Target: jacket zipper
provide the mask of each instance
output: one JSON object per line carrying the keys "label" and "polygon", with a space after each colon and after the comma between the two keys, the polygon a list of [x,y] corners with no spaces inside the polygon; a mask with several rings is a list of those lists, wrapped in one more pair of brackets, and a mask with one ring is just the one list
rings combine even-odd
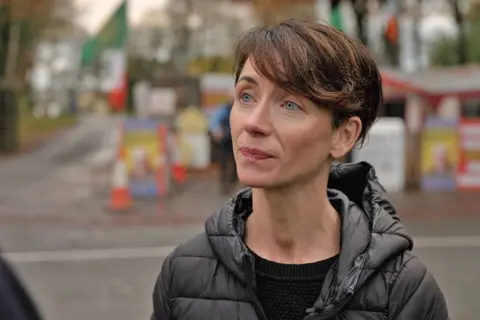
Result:
{"label": "jacket zipper", "polygon": [[262,306],[256,294],[254,287],[254,266],[253,257],[249,254],[247,254],[246,257],[245,269],[245,273],[247,284],[247,289],[252,300],[255,309],[257,314],[260,318],[262,320],[268,320],[266,316]]}
{"label": "jacket zipper", "polygon": [[[336,319],[336,312],[331,310],[321,316],[321,313],[317,312],[314,308],[310,308],[306,310],[308,314],[302,319],[307,320],[331,320]],[[326,277],[331,276],[333,280],[332,281],[331,285],[336,286],[336,275],[338,267],[338,258],[331,267]],[[331,301],[326,301],[327,305],[322,312],[325,312],[325,309],[333,309],[331,305]]]}

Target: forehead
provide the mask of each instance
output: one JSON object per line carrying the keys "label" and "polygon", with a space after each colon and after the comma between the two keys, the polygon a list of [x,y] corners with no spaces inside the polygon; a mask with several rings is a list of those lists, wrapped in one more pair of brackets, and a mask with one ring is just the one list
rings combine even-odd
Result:
{"label": "forehead", "polygon": [[[267,76],[265,76],[255,63],[256,62],[252,58],[248,58],[245,63],[239,75],[238,82],[248,82],[255,85],[259,85],[261,82],[263,86],[267,84],[270,86],[275,87],[282,87]],[[268,73],[270,76],[271,72],[269,69]],[[265,66],[261,66],[264,68],[265,68]],[[282,69],[281,67],[277,69]],[[273,65],[270,67],[273,68]]]}
{"label": "forehead", "polygon": [[278,53],[269,53],[271,54],[266,54],[262,57],[257,57],[260,59],[256,61],[255,57],[250,56],[246,59],[244,67],[242,69],[242,73],[246,68],[250,71],[254,71],[258,74],[265,74],[271,76],[279,73],[283,74],[286,70],[284,64],[285,62]]}
{"label": "forehead", "polygon": [[252,60],[248,59],[245,64],[240,74],[238,79],[237,84],[242,86],[247,85],[251,86],[256,87],[261,90],[267,92],[274,92],[285,91],[279,86],[263,75],[259,72],[252,61]]}
{"label": "forehead", "polygon": [[245,63],[240,73],[240,77],[239,80],[243,80],[241,78],[242,75],[256,76],[260,76],[256,70],[255,69],[252,63],[250,58],[248,58]]}

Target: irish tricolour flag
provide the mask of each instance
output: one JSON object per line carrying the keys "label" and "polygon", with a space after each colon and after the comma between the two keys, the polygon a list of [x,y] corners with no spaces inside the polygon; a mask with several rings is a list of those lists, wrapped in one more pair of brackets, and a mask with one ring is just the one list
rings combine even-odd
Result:
{"label": "irish tricolour flag", "polygon": [[127,62],[126,49],[128,33],[127,0],[123,0],[101,28],[98,33],[93,36],[84,44],[82,52],[82,67],[88,69],[97,75],[100,80],[99,85],[102,91],[107,93],[109,103],[112,109],[118,111],[124,110],[126,105],[127,91]]}

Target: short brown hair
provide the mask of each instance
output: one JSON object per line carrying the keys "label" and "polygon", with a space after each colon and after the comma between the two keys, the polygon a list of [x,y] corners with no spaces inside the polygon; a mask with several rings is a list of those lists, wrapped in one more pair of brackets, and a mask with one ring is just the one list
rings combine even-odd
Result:
{"label": "short brown hair", "polygon": [[328,25],[291,19],[277,24],[254,28],[240,37],[236,47],[234,76],[236,83],[247,60],[250,57],[257,72],[277,85],[289,92],[306,97],[322,107],[328,108],[332,111],[334,127],[338,126],[349,117],[358,116],[362,122],[362,131],[359,137],[359,141],[363,142],[368,131],[375,121],[383,101],[381,78],[378,68],[373,58],[365,46],[349,38],[342,32]]}

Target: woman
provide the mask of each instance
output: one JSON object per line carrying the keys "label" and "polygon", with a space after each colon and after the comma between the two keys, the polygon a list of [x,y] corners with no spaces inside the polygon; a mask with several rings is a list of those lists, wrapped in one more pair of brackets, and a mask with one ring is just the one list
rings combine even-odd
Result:
{"label": "woman", "polygon": [[362,142],[376,118],[382,99],[380,74],[371,56],[363,46],[350,40],[342,33],[328,26],[292,20],[275,25],[254,29],[240,39],[236,52],[235,69],[236,95],[231,115],[231,129],[239,181],[252,188],[241,192],[222,207],[206,223],[206,231],[178,248],[165,260],[153,294],[154,312],[152,319],[163,320],[191,319],[262,320],[288,319],[401,320],[447,320],[447,310],[443,295],[432,276],[411,252],[412,244],[370,166],[365,163],[341,165],[333,165],[334,160],[344,157],[358,142]]}

